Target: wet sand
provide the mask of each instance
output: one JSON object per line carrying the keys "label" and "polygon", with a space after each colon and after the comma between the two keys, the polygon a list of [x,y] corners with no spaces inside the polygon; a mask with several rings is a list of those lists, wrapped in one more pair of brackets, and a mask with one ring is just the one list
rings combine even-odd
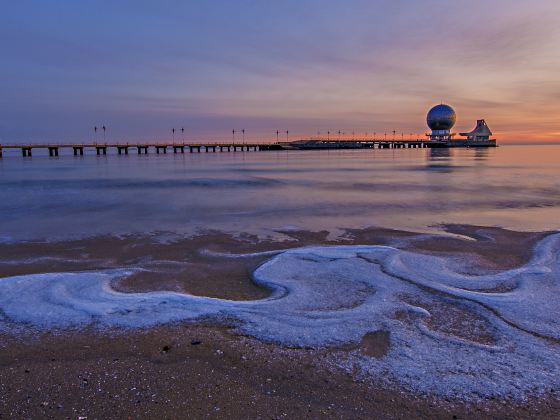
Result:
{"label": "wet sand", "polygon": [[[560,409],[560,404],[554,400],[531,401],[524,404],[495,400],[473,405],[410,394],[364,382],[331,366],[331,359],[344,356],[344,350],[287,349],[240,336],[230,335],[221,327],[187,325],[158,327],[150,330],[122,333],[68,333],[61,335],[43,334],[23,339],[4,337],[0,349],[0,413],[3,418],[115,418],[302,418],[306,417],[355,418],[473,418],[552,418]],[[383,354],[364,345],[363,352],[379,358]]]}
{"label": "wet sand", "polygon": [[[428,417],[433,418],[473,417],[550,418],[560,411],[560,403],[552,397],[522,403],[505,400],[486,400],[475,404],[407,393],[377,384],[375,379],[365,381],[337,367],[335,362],[356,349],[369,357],[382,358],[390,346],[390,333],[382,331],[367,334],[361,342],[335,349],[289,349],[235,334],[226,326],[200,322],[161,326],[145,330],[42,332],[23,330],[17,335],[3,334],[0,349],[0,418],[76,418],[80,416],[99,418],[264,417],[268,418],[297,417],[369,418],[376,416],[392,418]],[[171,290],[230,299],[260,299],[269,293],[251,282],[251,271],[269,257],[223,258],[204,251],[240,254],[323,244],[393,244],[416,251],[450,255],[461,253],[486,270],[510,268],[526,262],[535,243],[547,234],[512,232],[496,228],[445,226],[446,231],[475,239],[469,240],[458,237],[418,237],[413,233],[379,229],[349,230],[339,238],[329,239],[328,232],[285,232],[285,241],[245,236],[233,236],[220,232],[206,232],[192,238],[176,238],[164,242],[157,236],[104,237],[55,243],[0,244],[0,276],[46,272],[72,271],[128,266],[146,268],[145,272],[122,281],[116,286],[123,291]],[[434,315],[432,328],[459,335],[456,320],[462,318],[460,307],[430,308]],[[466,334],[482,343],[492,343],[492,335],[480,319],[468,319],[474,329]]]}

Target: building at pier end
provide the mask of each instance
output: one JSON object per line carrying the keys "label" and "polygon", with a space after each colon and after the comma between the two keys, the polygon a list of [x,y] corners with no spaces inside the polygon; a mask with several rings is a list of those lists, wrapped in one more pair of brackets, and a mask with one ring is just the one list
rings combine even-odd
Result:
{"label": "building at pier end", "polygon": [[496,147],[496,140],[491,139],[492,133],[484,119],[478,120],[476,126],[471,132],[459,133],[462,138],[455,138],[456,134],[451,131],[457,120],[457,114],[451,106],[442,103],[431,108],[427,115],[427,125],[431,129],[431,133],[426,134],[433,146],[437,145],[443,147]]}

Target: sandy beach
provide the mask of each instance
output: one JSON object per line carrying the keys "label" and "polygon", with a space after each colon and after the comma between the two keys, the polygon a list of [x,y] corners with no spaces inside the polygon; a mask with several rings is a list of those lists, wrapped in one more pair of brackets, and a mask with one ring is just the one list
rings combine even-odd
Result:
{"label": "sandy beach", "polygon": [[[0,416],[7,418],[78,418],[129,418],[239,417],[272,418],[296,417],[367,418],[374,416],[390,418],[465,418],[475,416],[479,418],[551,418],[560,408],[557,391],[520,401],[506,397],[464,401],[460,399],[407,391],[378,377],[362,375],[342,367],[345,361],[356,355],[382,360],[391,348],[391,332],[379,331],[365,335],[360,342],[337,346],[299,348],[271,343],[237,333],[235,320],[218,322],[208,319],[137,329],[99,329],[93,326],[82,329],[46,331],[7,322],[0,349]],[[95,270],[127,266],[142,266],[146,270],[116,283],[115,289],[127,292],[166,290],[234,300],[259,300],[271,292],[252,283],[251,273],[271,256],[259,255],[247,258],[229,258],[224,255],[256,253],[315,245],[391,245],[432,255],[459,256],[484,271],[497,271],[519,266],[530,258],[534,245],[548,234],[511,232],[502,229],[452,225],[444,227],[448,234],[434,237],[407,232],[378,229],[349,230],[331,240],[327,232],[289,231],[283,241],[217,232],[202,233],[194,237],[162,241],[160,236],[103,237],[54,243],[1,244],[3,277],[35,273]],[[483,321],[453,305],[436,308],[426,303],[432,314],[429,326],[435,331],[488,344],[494,339]],[[402,314],[402,323],[410,315]],[[465,321],[473,327],[465,330]]]}

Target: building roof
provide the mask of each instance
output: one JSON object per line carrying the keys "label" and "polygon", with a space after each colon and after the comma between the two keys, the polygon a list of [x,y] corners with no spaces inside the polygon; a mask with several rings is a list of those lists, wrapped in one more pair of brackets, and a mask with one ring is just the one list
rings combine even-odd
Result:
{"label": "building roof", "polygon": [[461,136],[491,136],[492,134],[491,130],[489,128],[484,119],[480,119],[482,120],[477,120],[477,124],[475,128],[471,132],[465,133],[460,133]]}

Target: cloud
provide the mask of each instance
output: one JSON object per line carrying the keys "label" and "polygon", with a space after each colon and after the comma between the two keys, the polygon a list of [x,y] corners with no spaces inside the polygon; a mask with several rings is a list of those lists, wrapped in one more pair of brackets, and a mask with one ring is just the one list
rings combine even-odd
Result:
{"label": "cloud", "polygon": [[453,103],[459,114],[461,123],[470,128],[473,118],[484,116],[503,134],[522,121],[538,132],[560,132],[558,116],[560,57],[553,53],[560,42],[560,29],[557,24],[560,2],[543,0],[526,3],[496,0],[489,4],[481,0],[448,2],[440,0],[364,1],[335,2],[286,0],[278,3],[246,1],[238,2],[162,3],[138,2],[113,4],[103,11],[97,2],[30,7],[15,3],[6,7],[10,20],[0,17],[0,43],[6,59],[0,69],[0,120],[6,137],[15,140],[19,134],[42,139],[47,133],[69,138],[81,135],[94,119],[111,119],[114,126],[122,127],[122,135],[137,136],[140,125],[147,136],[155,135],[174,121],[186,121],[202,135],[220,135],[227,126],[252,123],[265,133],[281,125],[295,127],[303,134],[334,126],[364,129],[420,131],[425,129],[424,114],[431,105],[442,101]]}

